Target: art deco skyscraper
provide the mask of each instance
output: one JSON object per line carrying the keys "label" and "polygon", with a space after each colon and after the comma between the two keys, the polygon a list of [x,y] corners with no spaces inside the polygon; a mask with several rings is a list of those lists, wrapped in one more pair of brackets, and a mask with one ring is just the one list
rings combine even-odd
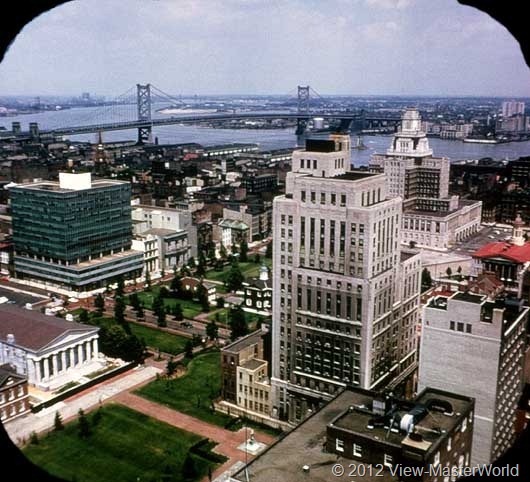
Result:
{"label": "art deco skyscraper", "polygon": [[395,386],[410,377],[416,366],[416,324],[419,320],[420,262],[419,255],[402,252],[400,247],[401,201],[399,197],[388,199],[385,175],[351,170],[350,136],[335,134],[328,140],[307,140],[306,149],[293,152],[293,167],[286,180],[286,194],[275,198],[273,217],[274,232],[273,329],[273,415],[294,422],[299,421],[349,383],[368,389]]}

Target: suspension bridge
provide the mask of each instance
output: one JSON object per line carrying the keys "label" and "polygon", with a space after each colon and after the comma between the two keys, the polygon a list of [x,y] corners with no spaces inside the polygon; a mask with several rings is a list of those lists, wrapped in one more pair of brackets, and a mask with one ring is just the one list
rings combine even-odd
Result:
{"label": "suspension bridge", "polygon": [[[337,106],[329,106],[330,101],[322,97],[309,86],[298,86],[296,90],[296,107],[280,111],[232,111],[208,113],[185,113],[185,109],[188,105],[179,98],[166,93],[152,84],[138,84],[113,100],[110,105],[96,110],[88,109],[86,116],[76,117],[76,125],[59,125],[52,128],[39,129],[38,123],[30,122],[28,131],[23,131],[19,122],[13,122],[11,131],[6,131],[4,137],[37,139],[41,137],[48,137],[74,135],[108,131],[138,129],[138,144],[151,142],[153,127],[178,124],[195,124],[203,122],[213,123],[237,120],[272,120],[277,119],[296,120],[296,136],[303,136],[312,118],[332,119],[338,122],[338,129],[343,132],[358,132],[364,129],[372,129],[394,127],[400,122],[400,116],[377,113],[371,113],[361,110],[354,112],[344,112]],[[171,116],[158,113],[164,107],[181,107],[183,113]],[[312,100],[317,102],[319,106],[312,106]],[[156,105],[161,107],[155,110]]]}

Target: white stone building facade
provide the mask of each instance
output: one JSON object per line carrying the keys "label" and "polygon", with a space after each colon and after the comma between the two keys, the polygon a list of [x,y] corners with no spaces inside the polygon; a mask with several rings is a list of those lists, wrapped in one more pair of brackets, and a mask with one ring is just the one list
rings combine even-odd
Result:
{"label": "white stone building facade", "polygon": [[293,167],[286,180],[286,195],[276,197],[274,202],[273,271],[273,342],[272,367],[273,415],[297,423],[350,383],[365,388],[381,388],[411,373],[416,365],[416,349],[415,326],[419,320],[420,256],[413,253],[402,256],[400,244],[401,210],[402,203],[399,197],[388,198],[385,176],[364,171],[350,171],[350,138],[344,135],[332,135],[330,141],[308,142],[306,149],[293,152]]}

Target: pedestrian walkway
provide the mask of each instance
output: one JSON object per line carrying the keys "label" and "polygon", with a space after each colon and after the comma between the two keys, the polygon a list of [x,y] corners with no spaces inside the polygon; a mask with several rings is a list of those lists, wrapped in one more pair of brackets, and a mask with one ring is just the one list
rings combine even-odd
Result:
{"label": "pedestrian walkway", "polygon": [[125,373],[82,392],[52,406],[35,413],[31,413],[8,422],[4,426],[8,434],[14,443],[21,444],[28,439],[32,432],[40,433],[45,432],[52,428],[54,424],[55,412],[59,412],[64,422],[77,416],[79,409],[83,409],[86,413],[104,401],[123,391],[129,390],[156,377],[162,370],[153,366],[140,366]]}
{"label": "pedestrian walkway", "polygon": [[[229,459],[212,474],[215,479],[220,476],[238,462],[250,461],[255,457],[250,454],[246,455],[244,451],[238,449],[237,447],[246,441],[249,435],[248,431],[243,428],[235,432],[216,426],[148,400],[137,395],[127,392],[122,392],[111,399],[140,412],[176,427],[202,436],[211,439],[219,444],[212,450],[225,456]],[[258,441],[269,445],[274,442],[275,438],[267,434],[259,433],[254,435]]]}

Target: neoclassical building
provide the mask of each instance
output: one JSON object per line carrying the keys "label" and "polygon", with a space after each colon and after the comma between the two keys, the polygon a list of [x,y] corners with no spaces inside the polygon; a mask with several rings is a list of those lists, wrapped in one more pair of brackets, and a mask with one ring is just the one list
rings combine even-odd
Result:
{"label": "neoclassical building", "polygon": [[409,108],[403,113],[401,128],[394,136],[386,154],[373,154],[370,160],[370,172],[386,174],[387,191],[390,197],[400,197],[403,201],[403,211],[401,241],[404,244],[444,251],[449,249],[456,243],[464,240],[480,230],[482,205],[481,201],[462,199],[454,195],[449,195],[449,180],[450,162],[447,157],[434,157],[425,133],[421,126],[421,117],[417,109]]}
{"label": "neoclassical building", "polygon": [[42,390],[53,390],[69,382],[77,380],[83,376],[101,368],[103,364],[99,359],[98,344],[98,327],[65,321],[64,319],[45,315],[39,312],[23,309],[9,305],[0,305],[0,364],[10,364],[18,373],[27,377],[30,385]]}

